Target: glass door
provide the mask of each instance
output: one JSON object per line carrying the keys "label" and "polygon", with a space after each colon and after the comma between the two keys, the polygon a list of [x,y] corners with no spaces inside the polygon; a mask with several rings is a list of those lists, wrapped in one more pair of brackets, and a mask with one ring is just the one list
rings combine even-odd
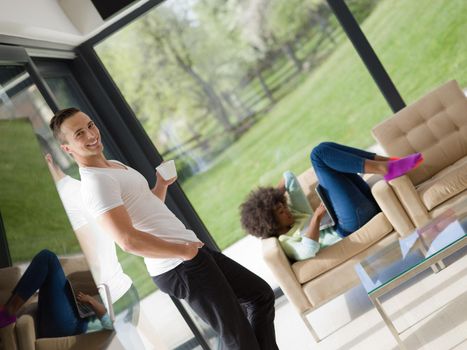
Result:
{"label": "glass door", "polygon": [[[86,288],[85,292],[106,308],[106,312],[113,318],[115,313],[114,327],[118,333],[104,332],[103,324],[96,318],[78,316],[79,302],[67,286],[62,290],[63,294],[58,296],[54,295],[53,300],[64,299],[76,321],[81,324],[79,333],[103,332],[98,335],[100,347],[126,349],[145,348],[134,324],[125,321],[119,322],[119,313],[125,313],[126,309],[114,311],[111,298],[107,298],[106,287],[97,282],[95,271],[95,261],[90,261],[83,244],[83,238],[69,219],[69,211],[61,193],[57,192],[67,174],[77,175],[77,167],[73,160],[61,151],[48,126],[53,113],[57,108],[56,97],[52,95],[38,74],[35,66],[24,49],[16,47],[0,46],[0,209],[8,251],[1,254],[11,257],[10,263],[24,271],[40,257],[56,255],[68,280],[79,275],[80,288]],[[34,335],[41,336],[41,318],[36,316],[35,321],[39,333]],[[33,295],[30,299],[32,308],[37,307],[37,296]],[[39,293],[39,299],[48,300],[49,294]],[[46,155],[50,155],[54,161],[53,167],[46,159]],[[139,301],[135,299],[132,310],[139,308]],[[37,285],[39,291],[44,290],[44,284]],[[89,276],[84,286],[84,275]],[[63,170],[62,177],[56,177]],[[38,307],[37,316],[42,312]],[[78,288],[75,293],[84,291]],[[70,336],[78,331],[71,331]],[[52,275],[48,269],[47,276]],[[48,276],[45,281],[53,278]]]}
{"label": "glass door", "polygon": [[[186,305],[177,300],[172,301],[170,297],[158,291],[146,269],[143,258],[124,252],[117,246],[118,259],[122,266],[125,273],[131,278],[140,298],[140,316],[138,327],[146,345],[150,349],[157,343],[157,349],[176,349],[180,350],[199,349],[203,348],[195,334],[201,337],[205,330],[202,323],[197,321],[197,317],[188,313]],[[77,107],[95,120],[100,120],[98,115],[74,77],[68,62],[58,62],[45,59],[35,59],[34,61],[40,75],[44,80],[59,108]],[[101,123],[99,127],[103,136],[105,156],[109,159],[117,159],[125,162],[125,159],[120,152],[117,145],[113,144],[113,137],[106,132],[105,124]],[[74,162],[71,168],[63,170],[72,176],[79,178],[78,168]],[[158,316],[153,315],[152,310],[158,310]],[[206,348],[204,339],[200,340]]]}

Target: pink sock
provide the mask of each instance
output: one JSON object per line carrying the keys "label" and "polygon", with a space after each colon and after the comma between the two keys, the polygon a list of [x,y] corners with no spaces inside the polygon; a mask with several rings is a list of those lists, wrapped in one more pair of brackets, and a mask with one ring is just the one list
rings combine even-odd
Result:
{"label": "pink sock", "polygon": [[419,165],[423,160],[422,153],[415,153],[408,156],[395,160],[390,160],[388,163],[388,171],[384,177],[387,182],[393,179],[401,176],[405,174]]}
{"label": "pink sock", "polygon": [[0,328],[6,327],[8,325],[12,323],[16,322],[16,317],[8,314],[4,308],[0,308]]}

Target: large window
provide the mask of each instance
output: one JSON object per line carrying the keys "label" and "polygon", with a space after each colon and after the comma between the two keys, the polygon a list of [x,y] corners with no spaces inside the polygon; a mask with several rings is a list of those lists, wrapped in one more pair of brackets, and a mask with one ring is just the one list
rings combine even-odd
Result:
{"label": "large window", "polygon": [[[36,63],[40,72],[53,95],[60,109],[74,106],[96,119],[95,113],[87,101],[71,74],[66,64],[41,60],[38,59]],[[155,291],[156,288],[147,271],[142,257],[137,256],[123,252],[118,246],[116,246],[119,259],[126,274],[130,276],[139,294],[143,297]],[[64,171],[79,181],[80,177],[77,164],[72,160],[67,166],[63,166]],[[116,157],[111,153],[108,140],[104,138],[105,143],[104,152],[107,158],[112,159]],[[55,153],[55,157],[60,156],[66,156],[61,151]],[[48,118],[52,115],[51,113]]]}
{"label": "large window", "polygon": [[175,159],[182,188],[221,248],[225,248],[245,235],[240,225],[238,208],[251,189],[259,185],[276,185],[285,169],[300,173],[310,166],[308,155],[313,146],[324,140],[333,140],[366,148],[374,143],[369,131],[373,124],[391,112],[325,2],[282,1],[233,3],[218,1],[169,1],[165,2],[141,18],[96,46],[96,51],[164,159]]}
{"label": "large window", "polygon": [[16,65],[2,65],[0,71],[0,209],[4,223],[12,259],[14,263],[28,261],[42,249],[47,248],[61,255],[80,253],[80,248],[71,228],[49,172],[41,150],[52,154],[60,166],[66,169],[71,166],[71,160],[61,152],[48,127],[48,122],[53,114],[43,97],[24,66]]}
{"label": "large window", "polygon": [[[347,0],[346,4],[350,7],[379,58],[407,104],[412,102],[438,86],[452,79],[456,79],[463,88],[467,87],[467,39],[465,35],[467,31],[467,2],[463,0],[407,0],[368,2],[362,6],[352,8],[353,1]],[[372,15],[366,20],[360,16],[374,8]]]}

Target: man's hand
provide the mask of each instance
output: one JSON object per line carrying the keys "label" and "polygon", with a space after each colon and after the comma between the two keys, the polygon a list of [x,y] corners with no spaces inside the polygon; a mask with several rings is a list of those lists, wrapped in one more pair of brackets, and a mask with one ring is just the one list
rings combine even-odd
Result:
{"label": "man's hand", "polygon": [[55,182],[57,182],[66,176],[58,165],[54,163],[53,156],[49,153],[47,153],[44,157],[47,163],[50,172]]}
{"label": "man's hand", "polygon": [[160,184],[167,187],[174,183],[177,179],[177,176],[174,177],[167,180],[166,180],[156,171],[157,184]]}
{"label": "man's hand", "polygon": [[156,171],[156,178],[157,178],[155,187],[151,190],[155,196],[156,195],[161,201],[165,201],[168,185],[169,186],[175,182],[177,178],[176,176],[170,179],[166,180]]}
{"label": "man's hand", "polygon": [[200,242],[187,242],[184,244],[185,248],[183,254],[182,253],[181,258],[185,261],[193,259],[198,253],[199,249],[204,246],[204,243]]}

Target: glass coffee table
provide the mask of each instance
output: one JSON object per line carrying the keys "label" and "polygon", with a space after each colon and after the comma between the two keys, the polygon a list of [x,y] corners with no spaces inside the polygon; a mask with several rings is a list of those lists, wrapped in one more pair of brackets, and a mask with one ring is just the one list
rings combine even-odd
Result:
{"label": "glass coffee table", "polygon": [[455,207],[446,211],[432,220],[426,225],[416,230],[411,234],[394,242],[373,255],[366,258],[354,267],[369,297],[398,343],[400,348],[406,349],[397,330],[391,320],[382,307],[380,297],[429,268],[436,272],[444,268],[443,259],[466,246],[467,242],[467,199]]}

